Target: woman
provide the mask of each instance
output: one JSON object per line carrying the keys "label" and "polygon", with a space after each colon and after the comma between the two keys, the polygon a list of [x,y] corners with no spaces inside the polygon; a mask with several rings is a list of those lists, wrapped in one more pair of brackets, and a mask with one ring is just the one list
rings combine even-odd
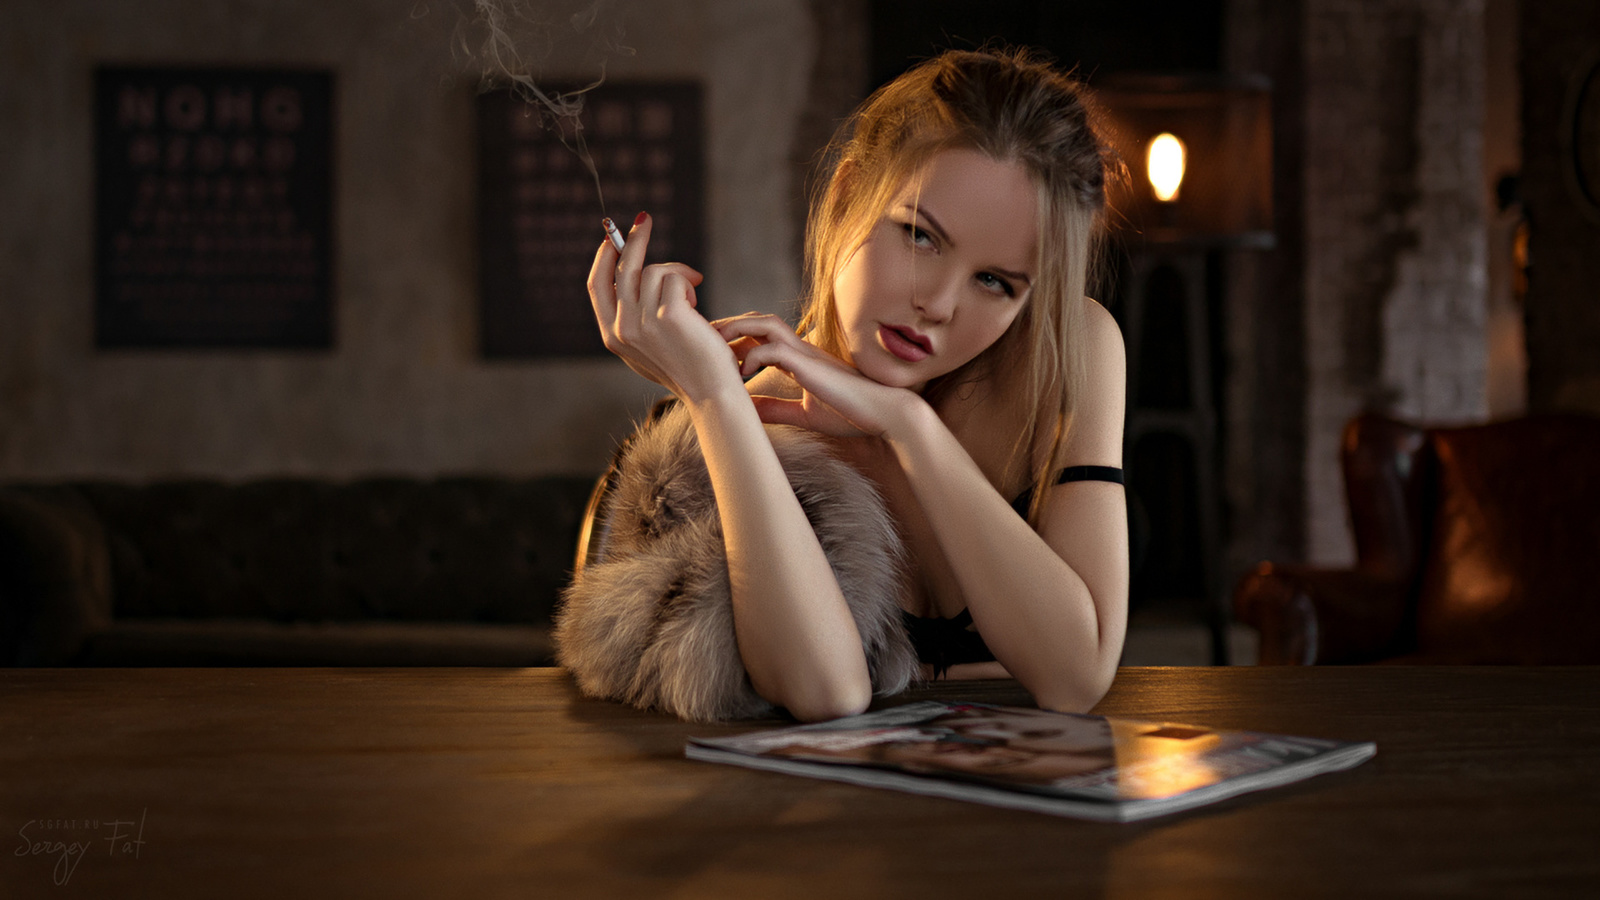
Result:
{"label": "woman", "polygon": [[[557,627],[562,659],[584,690],[701,719],[753,714],[775,705],[804,721],[854,714],[914,676],[1016,677],[1045,708],[1082,712],[1100,699],[1114,675],[1125,629],[1127,584],[1126,507],[1119,476],[1125,361],[1113,317],[1084,293],[1104,202],[1106,158],[1076,83],[1020,54],[952,51],[918,66],[870,97],[841,130],[831,177],[813,207],[807,237],[807,297],[798,335],[776,316],[749,314],[708,323],[693,310],[700,275],[682,264],[643,265],[652,222],[641,214],[622,254],[606,241],[598,250],[588,286],[606,345],[636,371],[671,390],[678,408],[637,434],[618,462],[628,484],[613,509],[637,514],[570,589]],[[664,548],[694,530],[701,549]]]}

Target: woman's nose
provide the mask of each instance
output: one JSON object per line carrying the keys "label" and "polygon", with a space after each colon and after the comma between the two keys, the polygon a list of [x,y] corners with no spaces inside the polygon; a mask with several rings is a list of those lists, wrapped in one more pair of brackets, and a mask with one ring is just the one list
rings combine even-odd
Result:
{"label": "woman's nose", "polygon": [[938,283],[919,285],[913,296],[914,306],[923,318],[931,322],[941,323],[947,321],[953,314],[957,301],[957,286],[946,280]]}

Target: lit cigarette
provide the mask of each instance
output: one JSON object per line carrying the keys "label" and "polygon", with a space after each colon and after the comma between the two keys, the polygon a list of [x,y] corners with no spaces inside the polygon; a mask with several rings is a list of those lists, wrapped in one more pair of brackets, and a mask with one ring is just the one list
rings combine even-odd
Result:
{"label": "lit cigarette", "polygon": [[617,228],[611,218],[607,217],[603,219],[602,224],[606,234],[612,243],[619,252],[624,251],[626,244],[623,236]]}

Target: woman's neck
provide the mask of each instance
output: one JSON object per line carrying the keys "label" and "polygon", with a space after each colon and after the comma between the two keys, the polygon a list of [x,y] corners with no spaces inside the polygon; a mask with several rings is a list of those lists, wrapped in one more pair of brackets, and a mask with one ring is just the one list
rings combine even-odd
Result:
{"label": "woman's neck", "polygon": [[1018,438],[1027,421],[1027,416],[1016,401],[1018,394],[990,379],[960,386],[945,392],[935,403],[935,411],[990,481],[1003,496],[1011,497],[1023,490],[1030,480],[1025,466],[1016,465],[1014,459]]}

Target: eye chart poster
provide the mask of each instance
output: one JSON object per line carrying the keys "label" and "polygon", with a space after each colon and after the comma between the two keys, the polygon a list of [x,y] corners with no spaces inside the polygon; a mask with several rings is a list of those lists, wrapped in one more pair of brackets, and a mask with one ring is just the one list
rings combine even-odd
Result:
{"label": "eye chart poster", "polygon": [[331,239],[332,77],[328,72],[240,69],[105,68],[95,74],[96,345],[101,348],[325,348],[332,346]]}
{"label": "eye chart poster", "polygon": [[[605,83],[586,94],[579,120],[553,120],[503,89],[479,96],[480,160],[481,350],[488,359],[606,356],[586,291],[587,275],[603,236],[601,218],[610,215],[625,233],[639,211],[648,211],[655,221],[648,261],[681,261],[704,271],[703,136],[700,85],[682,82]],[[579,151],[574,124],[582,125],[583,144],[594,169]],[[707,310],[706,293],[697,293],[702,313]]]}

